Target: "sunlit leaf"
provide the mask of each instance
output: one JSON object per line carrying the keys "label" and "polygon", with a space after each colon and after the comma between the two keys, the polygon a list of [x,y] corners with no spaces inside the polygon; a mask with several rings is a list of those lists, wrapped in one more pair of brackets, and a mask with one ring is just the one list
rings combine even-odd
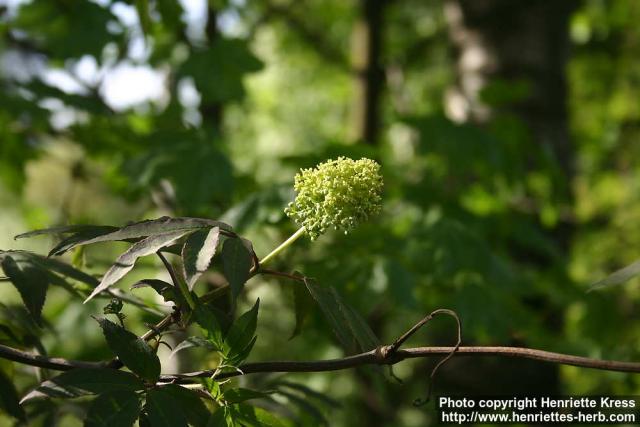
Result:
{"label": "sunlit leaf", "polygon": [[115,263],[104,275],[100,283],[86,299],[85,303],[90,300],[99,293],[105,290],[122,278],[133,268],[138,258],[154,254],[163,247],[172,243],[188,232],[184,230],[178,230],[170,232],[154,235],[141,240],[133,245],[117,259]]}
{"label": "sunlit leaf", "polygon": [[55,248],[51,250],[50,255],[59,255],[79,245],[85,245],[110,241],[129,241],[159,234],[169,233],[184,230],[184,231],[195,230],[202,228],[218,227],[222,230],[230,231],[232,227],[221,222],[207,219],[182,217],[173,218],[167,217],[163,217],[155,219],[137,222],[114,230],[113,227],[104,227],[104,229],[97,228],[74,234],[59,243]]}
{"label": "sunlit leaf", "polygon": [[185,279],[190,290],[194,287],[195,283],[202,274],[208,268],[211,261],[216,252],[220,233],[219,227],[214,227],[209,230],[205,229],[196,231],[189,235],[184,244],[182,255]]}

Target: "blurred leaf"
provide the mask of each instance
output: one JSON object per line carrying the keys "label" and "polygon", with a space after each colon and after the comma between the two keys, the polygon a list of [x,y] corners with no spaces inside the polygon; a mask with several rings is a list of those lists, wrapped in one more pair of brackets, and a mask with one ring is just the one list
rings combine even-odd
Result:
{"label": "blurred leaf", "polygon": [[261,408],[244,404],[229,405],[230,410],[233,415],[233,419],[248,427],[283,427],[289,424],[266,410]]}
{"label": "blurred leaf", "polygon": [[640,260],[639,260],[613,273],[607,277],[599,281],[592,284],[587,290],[590,291],[606,287],[618,285],[623,283],[640,274]]}
{"label": "blurred leaf", "polygon": [[155,384],[160,374],[160,362],[157,355],[145,341],[134,334],[106,319],[97,319],[102,329],[108,344],[111,349],[127,368],[144,379]]}
{"label": "blurred leaf", "polygon": [[230,238],[224,241],[221,253],[224,274],[230,285],[234,300],[239,295],[249,277],[249,274],[252,263],[252,255],[240,238]]}
{"label": "blurred leaf", "polygon": [[205,103],[238,100],[244,95],[243,80],[245,74],[262,69],[262,62],[255,57],[249,49],[246,41],[237,39],[228,39],[217,36],[213,41],[208,49],[193,51],[180,70],[180,74],[191,76],[195,81],[196,86],[200,92]]}
{"label": "blurred leaf", "polygon": [[328,426],[330,425],[327,419],[322,413],[318,407],[311,402],[297,395],[287,391],[279,390],[278,393],[286,397],[288,401],[292,404],[296,406],[306,413],[310,415],[313,419],[315,423],[314,425],[319,425]]}
{"label": "blurred leaf", "polygon": [[287,388],[295,391],[301,394],[306,398],[316,400],[331,408],[339,408],[341,405],[339,401],[323,393],[321,393],[305,385],[305,384],[282,380],[278,380],[270,384],[270,385],[277,388],[278,392],[283,388]]}
{"label": "blurred leaf", "polygon": [[104,393],[95,398],[89,407],[84,424],[85,427],[132,427],[140,413],[140,401],[138,396],[134,391],[126,390]]}
{"label": "blurred leaf", "polygon": [[135,5],[142,31],[145,36],[148,35],[151,25],[151,20],[149,12],[149,4],[148,0],[135,0]]}
{"label": "blurred leaf", "polygon": [[249,400],[263,398],[269,398],[271,393],[272,392],[265,392],[243,388],[233,388],[225,391],[223,395],[223,399],[228,403],[240,403]]}
{"label": "blurred leaf", "polygon": [[2,258],[1,266],[5,273],[19,292],[26,307],[37,323],[41,324],[41,313],[45,300],[49,282],[46,273],[39,269],[28,263],[19,265],[11,256],[5,254]]}
{"label": "blurred leaf", "polygon": [[108,22],[119,22],[108,8],[90,1],[84,1],[74,2],[73,8],[62,2],[52,2],[48,0],[35,0],[21,5],[13,25],[16,30],[24,31],[35,44],[39,50],[45,50],[51,57],[63,59],[77,58],[88,54],[100,59],[103,48],[110,42],[116,42],[122,37],[109,31]]}
{"label": "blurred leaf", "polygon": [[257,319],[260,300],[258,298],[253,307],[238,318],[231,326],[225,338],[226,350],[226,355],[232,365],[242,362],[248,355],[255,342],[255,333],[257,325]]}
{"label": "blurred leaf", "polygon": [[295,327],[289,339],[292,339],[301,333],[306,323],[310,316],[309,316],[314,307],[314,300],[307,289],[299,283],[295,283],[290,286],[292,291],[295,315]]}
{"label": "blurred leaf", "polygon": [[340,342],[348,353],[352,354],[369,351],[375,348],[379,345],[379,341],[366,323],[355,310],[345,303],[333,287],[324,287],[316,284],[314,280],[309,278],[305,278],[304,282],[311,295],[320,307],[325,317],[334,331]]}
{"label": "blurred leaf", "polygon": [[29,393],[19,402],[23,404],[33,399],[48,397],[61,398],[71,398],[93,394],[99,394],[113,391],[118,392],[143,390],[144,384],[137,377],[130,373],[114,369],[104,368],[89,369],[85,368],[78,368],[63,373],[49,380],[43,382],[34,390]]}
{"label": "blurred leaf", "polygon": [[219,227],[214,227],[209,230],[199,230],[190,234],[184,244],[182,255],[185,279],[190,290],[192,290],[196,282],[203,272],[207,270],[211,261],[215,254],[218,243],[220,232]]}
{"label": "blurred leaf", "polygon": [[127,274],[134,266],[138,258],[154,254],[163,247],[169,245],[187,233],[187,229],[175,231],[154,235],[139,241],[133,245],[125,252],[121,255],[103,277],[100,283],[85,300],[85,303],[101,292],[107,289]]}
{"label": "blurred leaf", "polygon": [[18,395],[15,386],[11,380],[1,368],[0,370],[0,409],[15,418],[22,421],[26,421],[26,415],[23,409],[20,405]]}

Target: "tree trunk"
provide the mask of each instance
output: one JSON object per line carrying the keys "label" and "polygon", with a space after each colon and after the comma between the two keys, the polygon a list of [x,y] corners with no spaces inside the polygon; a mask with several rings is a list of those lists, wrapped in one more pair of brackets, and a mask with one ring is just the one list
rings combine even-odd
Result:
{"label": "tree trunk", "polygon": [[379,116],[380,97],[384,86],[384,74],[381,63],[381,51],[383,27],[383,16],[386,0],[360,0],[359,4],[360,10],[359,18],[354,25],[352,36],[352,71],[354,75],[354,90],[351,113],[350,139],[354,141],[361,141],[373,145],[377,144],[380,123]]}
{"label": "tree trunk", "polygon": [[577,3],[573,1],[533,0],[446,0],[445,12],[455,50],[457,77],[456,85],[448,93],[445,101],[447,113],[454,121],[485,123],[492,117],[492,110],[480,100],[481,92],[489,82],[499,79],[505,81],[524,80],[530,85],[530,95],[512,109],[528,126],[538,143],[547,145],[555,155],[560,166],[571,176],[572,166],[572,149],[568,135],[567,122],[565,68],[569,51],[568,20]]}
{"label": "tree trunk", "polygon": [[[456,83],[445,95],[445,109],[448,117],[457,122],[469,122],[482,125],[488,124],[500,111],[482,102],[482,91],[492,82],[526,82],[529,88],[526,98],[506,107],[508,113],[515,115],[526,125],[534,143],[543,145],[546,152],[551,153],[561,174],[562,200],[571,203],[570,183],[573,176],[573,151],[568,133],[565,71],[569,48],[568,26],[570,15],[577,4],[573,1],[533,0],[445,0],[445,11],[456,62]],[[449,378],[450,384],[470,383],[480,387],[479,393],[495,393],[497,387],[501,393],[556,394],[560,393],[558,368],[528,361],[514,361],[495,363],[488,360],[465,368],[459,366],[460,372],[475,372],[480,376],[472,379],[469,375]],[[542,230],[553,239],[561,250],[569,250],[572,227],[561,223],[553,230]],[[548,301],[543,295],[530,304],[534,311],[548,312]],[[555,313],[548,327],[561,330],[561,313]],[[539,269],[550,269],[555,261],[544,259]]]}
{"label": "tree trunk", "polygon": [[[220,135],[223,115],[223,104],[219,102],[202,102],[200,109],[203,124],[207,129],[212,129]],[[209,45],[211,45],[219,35],[219,31],[217,25],[217,10],[211,5],[209,5],[207,11],[207,21],[205,31]]]}

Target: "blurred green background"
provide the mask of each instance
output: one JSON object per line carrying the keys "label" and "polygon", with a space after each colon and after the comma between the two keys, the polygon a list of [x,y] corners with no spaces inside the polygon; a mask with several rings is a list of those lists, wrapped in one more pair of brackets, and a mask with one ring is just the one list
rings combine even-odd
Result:
{"label": "blurred green background", "polygon": [[[640,64],[640,5],[637,1],[473,0],[152,0],[146,1],[76,0],[2,0],[0,8],[0,249],[23,248],[45,253],[54,242],[47,238],[13,241],[13,236],[29,229],[72,223],[114,224],[164,215],[223,219],[252,241],[262,257],[296,229],[282,210],[293,197],[292,182],[297,170],[340,155],[374,158],[382,164],[385,183],[383,214],[347,236],[331,232],[312,243],[299,241],[273,264],[280,271],[298,270],[336,288],[363,315],[383,342],[390,342],[431,310],[442,307],[455,309],[462,319],[465,345],[519,345],[593,357],[632,361],[640,358],[637,282],[586,294],[588,285],[638,258],[640,239]],[[403,384],[360,370],[329,373],[253,376],[234,381],[256,389],[277,380],[295,382],[331,398],[311,398],[312,407],[300,402],[300,394],[279,397],[279,410],[303,425],[317,425],[325,418],[331,426],[424,426],[435,421],[432,407],[413,408],[413,399],[425,396],[432,360],[412,360],[394,367]],[[438,374],[435,394],[640,394],[638,376],[504,359],[454,357]],[[319,313],[314,314],[302,334],[289,341],[294,322],[291,283],[256,278],[240,301],[243,308],[262,298],[257,345],[249,360],[338,358],[343,352]],[[89,316],[101,313],[105,300],[85,305],[54,288],[44,304],[48,328],[30,331],[40,351],[61,357],[96,360],[109,355],[97,324]],[[84,402],[56,402],[56,406],[41,404],[33,425],[77,425]],[[124,246],[104,245],[68,256],[98,275],[104,272]],[[448,345],[454,342],[453,322],[439,319],[411,339],[410,345]],[[3,324],[19,328],[19,294],[4,281],[0,291]],[[164,372],[203,368],[209,363],[205,353],[196,351],[180,358],[165,359]],[[1,362],[23,393],[35,385],[34,369]],[[126,290],[137,278],[163,275],[155,260],[147,259],[120,286]],[[128,327],[142,333],[149,318],[125,304]],[[221,279],[213,272],[201,290]]]}

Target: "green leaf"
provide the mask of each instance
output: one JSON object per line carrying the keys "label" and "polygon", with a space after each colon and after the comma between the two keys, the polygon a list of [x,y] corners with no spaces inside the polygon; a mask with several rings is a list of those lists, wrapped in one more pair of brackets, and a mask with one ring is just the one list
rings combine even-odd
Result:
{"label": "green leaf", "polygon": [[[300,334],[309,317],[311,311],[314,307],[314,301],[306,287],[298,283],[294,283],[291,287],[293,297],[295,317],[295,327],[289,339],[292,339]],[[295,271],[294,275],[298,273]]]}
{"label": "green leaf", "polygon": [[36,321],[37,323],[41,324],[41,313],[46,297],[49,281],[45,272],[29,263],[22,263],[19,265],[11,256],[5,255],[2,259],[1,265],[4,272],[19,292],[26,308]]}
{"label": "green leaf", "polygon": [[189,422],[196,427],[205,426],[209,417],[207,409],[194,392],[183,388],[177,385],[170,385],[152,389],[147,392],[147,412],[149,424],[153,427],[187,427]]}
{"label": "green leaf", "polygon": [[61,398],[72,398],[85,395],[105,393],[113,391],[117,392],[142,390],[145,386],[136,376],[130,373],[114,369],[104,368],[98,368],[94,369],[86,368],[78,368],[63,373],[55,377],[40,384],[37,388],[26,395],[20,402],[22,404],[33,399],[48,397]]}
{"label": "green leaf", "polygon": [[55,248],[51,250],[50,255],[59,255],[79,245],[85,245],[102,242],[113,241],[124,241],[135,240],[154,235],[167,233],[184,230],[185,232],[196,230],[202,228],[218,227],[222,230],[231,231],[231,227],[224,223],[207,219],[183,217],[172,218],[168,217],[163,217],[155,219],[137,222],[114,230],[113,227],[104,227],[106,230],[93,229],[89,231],[74,234],[68,238],[59,243]]}
{"label": "green leaf", "polygon": [[316,284],[314,280],[309,278],[304,278],[304,282],[311,295],[320,307],[325,317],[334,331],[340,342],[348,353],[352,354],[371,350],[375,348],[379,345],[379,341],[366,323],[354,309],[347,305],[333,287],[324,287]]}
{"label": "green leaf", "polygon": [[245,40],[216,37],[208,49],[194,50],[182,66],[179,75],[187,75],[192,77],[205,103],[230,101],[239,99],[244,95],[243,76],[247,73],[257,71],[262,68],[262,62],[251,53]]}
{"label": "green leaf", "polygon": [[138,258],[156,253],[159,249],[172,243],[188,232],[184,230],[178,230],[148,237],[132,245],[126,252],[121,255],[103,277],[100,283],[87,298],[84,302],[87,302],[101,292],[107,289],[127,274],[134,266]]}
{"label": "green leaf", "polygon": [[607,277],[601,280],[594,283],[588,288],[588,292],[594,290],[602,288],[607,287],[618,285],[623,283],[640,274],[640,260],[639,260],[623,268],[618,270]]}
{"label": "green leaf", "polygon": [[19,398],[15,386],[9,377],[0,369],[0,409],[18,420],[25,421],[26,417],[24,410],[19,404]]}
{"label": "green leaf", "polygon": [[249,274],[252,263],[252,255],[240,238],[230,238],[225,241],[221,252],[224,274],[231,287],[233,298],[237,297],[240,293],[249,277]]}
{"label": "green leaf", "polygon": [[303,398],[296,394],[289,392],[280,390],[278,393],[286,397],[290,404],[297,406],[300,410],[310,415],[315,421],[314,425],[323,426],[329,426],[330,425],[318,407],[314,404],[308,400]]}
{"label": "green leaf", "polygon": [[64,239],[51,249],[48,256],[61,255],[72,248],[82,244],[87,241],[104,236],[117,231],[118,227],[106,226],[97,226],[94,228],[88,229],[75,233]]}
{"label": "green leaf", "polygon": [[285,422],[273,414],[261,408],[244,404],[239,404],[230,406],[235,421],[240,421],[242,425],[249,427],[283,427],[289,424]]}
{"label": "green leaf", "polygon": [[183,246],[182,254],[184,273],[185,279],[190,290],[192,290],[197,280],[208,267],[215,254],[219,239],[220,231],[219,227],[214,227],[209,230],[198,230],[189,235]]}
{"label": "green leaf", "polygon": [[110,349],[115,353],[125,366],[133,372],[149,382],[155,383],[160,375],[160,362],[157,355],[145,341],[134,334],[106,319],[97,319],[102,329]]}
{"label": "green leaf", "polygon": [[132,427],[140,413],[140,400],[137,394],[133,391],[126,390],[124,391],[110,392],[99,395],[91,404],[88,410],[84,425],[86,427],[111,427],[115,426],[122,427]]}
{"label": "green leaf", "polygon": [[154,399],[158,402],[164,400],[171,403],[170,406],[173,410],[182,412],[183,415],[190,424],[197,427],[206,425],[209,418],[209,412],[204,404],[196,392],[174,384],[170,384],[153,390]]}
{"label": "green leaf", "polygon": [[203,347],[213,351],[217,351],[221,348],[216,346],[209,341],[200,337],[194,336],[188,338],[184,340],[173,349],[170,355],[171,358],[178,352],[189,348],[198,347]]}
{"label": "green leaf", "polygon": [[237,427],[233,419],[233,416],[228,406],[222,406],[214,411],[205,427]]}
{"label": "green leaf", "polygon": [[162,280],[156,279],[144,279],[137,282],[131,286],[131,290],[146,287],[150,287],[156,291],[161,296],[165,297],[165,301],[168,301],[172,299],[167,299],[168,296],[170,296],[170,291],[174,291],[174,286],[171,284]]}
{"label": "green leaf", "polygon": [[226,355],[229,360],[233,363],[238,363],[245,359],[253,346],[255,342],[255,332],[257,325],[257,318],[260,300],[258,298],[253,307],[242,315],[233,323],[228,332],[225,339]]}
{"label": "green leaf", "polygon": [[46,269],[68,278],[84,283],[94,288],[98,285],[99,281],[94,277],[75,268],[71,265],[54,259],[31,253],[25,252],[25,257],[31,262],[40,266],[44,269]]}
{"label": "green leaf", "polygon": [[223,398],[226,402],[231,404],[236,403],[240,403],[249,400],[261,398],[269,398],[271,393],[272,392],[267,393],[259,391],[243,388],[236,388],[232,389],[229,389],[224,392]]}
{"label": "green leaf", "polygon": [[44,235],[68,234],[71,233],[78,234],[76,233],[97,232],[105,233],[116,231],[119,227],[108,226],[86,225],[70,225],[66,226],[60,226],[35,230],[20,234],[15,236],[14,239],[29,238]]}
{"label": "green leaf", "polygon": [[224,348],[224,332],[222,328],[221,323],[217,317],[215,309],[211,305],[198,304],[194,312],[194,318],[196,323],[200,326],[204,333],[207,340],[216,348],[220,350]]}

